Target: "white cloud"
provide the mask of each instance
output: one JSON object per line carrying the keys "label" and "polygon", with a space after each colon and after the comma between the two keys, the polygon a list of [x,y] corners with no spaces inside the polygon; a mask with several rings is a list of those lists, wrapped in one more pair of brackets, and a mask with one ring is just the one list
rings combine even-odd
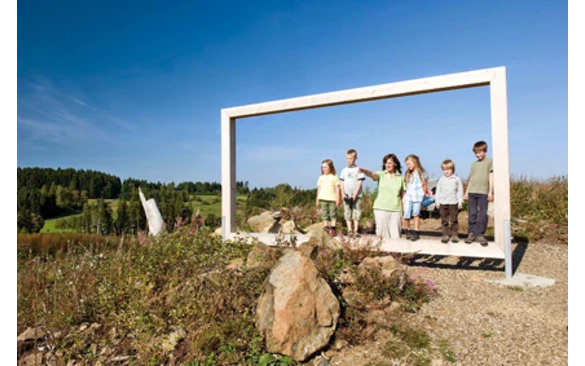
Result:
{"label": "white cloud", "polygon": [[17,120],[17,127],[28,130],[30,133],[31,140],[46,140],[59,143],[64,139],[68,139],[70,134],[76,130],[67,128],[61,124],[18,117]]}
{"label": "white cloud", "polygon": [[43,140],[56,143],[65,143],[73,141],[78,141],[84,138],[106,138],[105,130],[113,125],[131,131],[135,129],[134,125],[100,108],[96,107],[76,96],[59,89],[47,80],[45,79],[39,82],[32,82],[23,87],[32,86],[31,93],[21,96],[18,105],[18,116],[17,120],[18,128],[22,129],[25,137],[35,140]]}

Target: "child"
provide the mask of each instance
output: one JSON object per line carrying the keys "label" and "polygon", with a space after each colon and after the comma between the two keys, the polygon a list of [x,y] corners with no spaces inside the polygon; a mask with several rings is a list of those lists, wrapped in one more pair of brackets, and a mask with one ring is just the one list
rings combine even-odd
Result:
{"label": "child", "polygon": [[441,223],[443,234],[440,242],[448,244],[450,237],[453,243],[458,243],[458,211],[462,208],[463,196],[463,188],[461,179],[455,175],[455,165],[452,160],[447,159],[442,162],[441,167],[444,174],[437,182],[435,201],[436,199],[435,207],[440,209]]}
{"label": "child", "polygon": [[[404,198],[404,226],[406,233],[406,239],[409,239],[413,241],[420,239],[419,233],[420,223],[420,213],[422,204],[427,188],[427,175],[421,164],[418,156],[411,154],[405,160],[407,170],[405,175],[406,191]],[[414,230],[410,231],[410,220],[412,216],[414,219]]]}
{"label": "child", "polygon": [[493,201],[493,161],[486,156],[488,149],[487,143],[483,141],[477,141],[473,147],[473,151],[477,159],[471,166],[467,189],[464,198],[468,203],[468,236],[465,240],[465,243],[470,244],[475,240],[483,246],[487,246],[488,242],[484,236],[487,226],[487,221],[488,201]]}
{"label": "child", "polygon": [[[318,180],[317,184],[318,188],[317,190],[316,207],[321,209],[321,214],[324,225],[324,230],[333,236],[337,236],[336,227],[336,222],[337,208],[340,203],[340,183],[335,170],[333,162],[329,159],[322,160],[321,171],[321,175]],[[331,226],[328,225],[331,220]]]}
{"label": "child", "polygon": [[401,229],[401,201],[404,195],[405,187],[404,178],[401,174],[401,165],[398,158],[395,154],[388,154],[383,157],[382,170],[375,172],[359,167],[359,171],[374,180],[378,182],[377,191],[377,195],[373,205],[376,229],[376,235],[385,238],[399,238]]}
{"label": "child", "polygon": [[348,236],[353,237],[357,236],[362,212],[361,204],[362,200],[362,184],[365,179],[365,175],[359,171],[359,169],[355,164],[357,157],[357,150],[351,149],[346,152],[346,161],[348,165],[342,171],[339,178],[341,183],[341,191],[343,195],[344,207],[344,217],[346,221],[348,229]]}

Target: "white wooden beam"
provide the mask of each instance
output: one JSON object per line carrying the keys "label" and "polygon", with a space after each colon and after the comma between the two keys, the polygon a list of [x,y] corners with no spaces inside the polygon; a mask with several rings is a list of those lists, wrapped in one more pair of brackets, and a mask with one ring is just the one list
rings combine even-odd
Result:
{"label": "white wooden beam", "polygon": [[510,198],[510,180],[509,157],[508,132],[507,91],[506,75],[506,71],[505,67],[494,69],[494,77],[490,82],[491,121],[492,133],[492,142],[491,146],[494,165],[493,181],[494,185],[494,220],[495,244],[503,251],[505,251],[506,243],[505,230],[504,226],[506,221],[509,221],[511,217]]}
{"label": "white wooden beam", "polygon": [[331,92],[248,105],[224,109],[221,111],[233,118],[242,118],[314,108],[397,97],[472,87],[487,86],[494,76],[495,69],[480,70],[397,82]]}

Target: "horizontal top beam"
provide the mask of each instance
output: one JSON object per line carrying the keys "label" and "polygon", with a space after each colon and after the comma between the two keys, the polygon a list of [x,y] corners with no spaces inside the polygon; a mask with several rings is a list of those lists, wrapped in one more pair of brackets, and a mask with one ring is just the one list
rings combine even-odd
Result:
{"label": "horizontal top beam", "polygon": [[242,118],[307,109],[374,100],[450,90],[483,86],[488,86],[498,71],[505,67],[499,67],[437,76],[371,86],[305,96],[260,103],[222,109],[222,113],[231,118]]}

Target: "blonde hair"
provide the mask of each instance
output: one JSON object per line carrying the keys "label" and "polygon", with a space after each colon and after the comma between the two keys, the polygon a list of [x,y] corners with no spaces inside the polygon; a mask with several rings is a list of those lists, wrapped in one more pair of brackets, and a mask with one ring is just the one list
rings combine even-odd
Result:
{"label": "blonde hair", "polygon": [[[408,160],[412,160],[415,164],[415,166],[414,171],[418,171],[421,180],[424,180],[424,176],[426,173],[420,162],[420,160],[418,156],[414,154],[411,154],[406,157],[405,162],[408,162]],[[405,182],[409,183],[411,176],[412,172],[408,169],[407,168],[405,175]]]}
{"label": "blonde hair", "polygon": [[[324,163],[328,164],[328,165],[330,169],[330,174],[336,175],[336,171],[332,160],[330,159],[326,159],[322,161],[321,165]],[[323,176],[323,169],[321,166],[321,173]]]}
{"label": "blonde hair", "polygon": [[449,169],[453,171],[454,174],[455,172],[455,163],[450,159],[445,159],[441,164],[441,169],[444,170]]}

